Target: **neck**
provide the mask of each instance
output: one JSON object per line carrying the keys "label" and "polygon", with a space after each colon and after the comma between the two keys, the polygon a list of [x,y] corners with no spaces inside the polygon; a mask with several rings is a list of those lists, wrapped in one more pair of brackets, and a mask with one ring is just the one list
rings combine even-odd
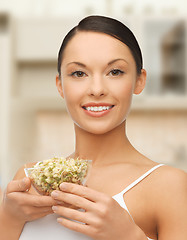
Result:
{"label": "neck", "polygon": [[126,126],[125,122],[124,122],[113,130],[104,134],[94,134],[87,132],[75,125],[76,143],[74,157],[79,157],[87,159],[91,159],[93,162],[94,166],[104,166],[112,163],[118,161],[124,161],[128,161],[129,157],[129,154],[132,153],[133,148],[128,139],[126,135]]}

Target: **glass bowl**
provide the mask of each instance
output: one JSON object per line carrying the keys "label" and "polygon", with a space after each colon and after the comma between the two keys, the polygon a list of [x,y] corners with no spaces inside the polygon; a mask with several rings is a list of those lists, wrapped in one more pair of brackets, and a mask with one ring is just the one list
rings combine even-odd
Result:
{"label": "glass bowl", "polygon": [[81,185],[85,185],[87,179],[91,168],[92,162],[92,160],[88,160],[76,158],[76,159],[71,158],[67,159],[62,157],[58,158],[59,157],[57,157],[50,159],[42,161],[41,161],[36,164],[31,168],[26,168],[24,169],[26,176],[30,178],[33,186],[37,191],[39,193],[43,195],[50,195],[52,191],[57,190],[59,190],[59,185],[63,182],[68,182]]}

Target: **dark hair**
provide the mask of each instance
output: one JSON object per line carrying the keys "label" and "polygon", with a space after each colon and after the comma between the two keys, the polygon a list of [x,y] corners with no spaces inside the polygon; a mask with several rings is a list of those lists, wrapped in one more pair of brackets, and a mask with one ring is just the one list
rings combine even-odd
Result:
{"label": "dark hair", "polygon": [[79,22],[79,24],[69,31],[65,37],[60,48],[58,55],[58,69],[59,77],[61,74],[61,64],[64,50],[69,41],[69,40],[73,39],[71,38],[77,34],[75,33],[82,31],[86,31],[99,32],[107,34],[119,40],[128,46],[134,58],[136,65],[137,73],[139,74],[141,73],[142,65],[143,65],[142,54],[138,43],[134,35],[130,29],[122,23],[119,21],[115,19],[103,16],[88,16]]}

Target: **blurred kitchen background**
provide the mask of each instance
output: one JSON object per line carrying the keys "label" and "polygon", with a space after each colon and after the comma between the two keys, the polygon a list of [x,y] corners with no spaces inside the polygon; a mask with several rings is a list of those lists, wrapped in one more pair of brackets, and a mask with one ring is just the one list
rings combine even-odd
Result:
{"label": "blurred kitchen background", "polygon": [[0,184],[2,188],[10,181],[19,167],[28,162],[41,160],[55,156],[66,156],[73,151],[74,138],[73,125],[66,112],[65,106],[56,89],[55,82],[58,49],[66,33],[82,18],[91,14],[100,14],[114,17],[122,21],[133,30],[141,46],[144,59],[144,67],[148,73],[147,84],[146,88],[142,94],[134,97],[132,109],[127,122],[129,138],[135,147],[141,152],[153,160],[177,167],[187,171],[187,57],[187,0],[154,1],[146,0],[42,0],[0,0]]}

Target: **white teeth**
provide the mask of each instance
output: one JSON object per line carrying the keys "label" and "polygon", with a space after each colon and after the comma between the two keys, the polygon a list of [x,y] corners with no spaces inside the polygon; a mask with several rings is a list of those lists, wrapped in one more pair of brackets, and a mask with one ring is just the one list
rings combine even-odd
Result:
{"label": "white teeth", "polygon": [[88,111],[91,111],[98,112],[107,110],[111,108],[110,106],[99,106],[97,107],[86,107],[87,112]]}

